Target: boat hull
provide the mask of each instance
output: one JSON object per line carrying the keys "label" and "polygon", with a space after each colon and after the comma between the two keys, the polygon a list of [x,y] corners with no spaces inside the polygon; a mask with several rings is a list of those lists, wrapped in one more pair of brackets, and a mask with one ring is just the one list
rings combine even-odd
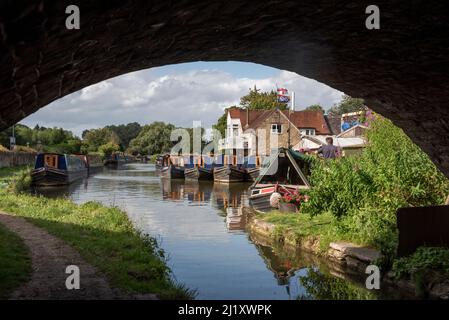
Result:
{"label": "boat hull", "polygon": [[40,168],[34,170],[31,172],[32,184],[38,186],[52,186],[67,185],[75,181],[87,177],[87,168],[83,170],[73,171],[69,171],[52,168]]}
{"label": "boat hull", "polygon": [[185,169],[185,179],[190,180],[213,180],[213,173],[212,169],[207,169],[199,167],[193,167],[195,168],[191,168]]}
{"label": "boat hull", "polygon": [[247,168],[247,180],[250,181],[254,181],[258,178],[260,173],[260,169],[258,168]]}
{"label": "boat hull", "polygon": [[184,168],[171,165],[170,166],[161,167],[160,174],[162,178],[173,179],[185,179]]}
{"label": "boat hull", "polygon": [[215,182],[226,183],[244,182],[247,178],[247,173],[245,169],[238,169],[237,167],[233,166],[226,166],[222,167],[214,168],[213,173],[213,178]]}

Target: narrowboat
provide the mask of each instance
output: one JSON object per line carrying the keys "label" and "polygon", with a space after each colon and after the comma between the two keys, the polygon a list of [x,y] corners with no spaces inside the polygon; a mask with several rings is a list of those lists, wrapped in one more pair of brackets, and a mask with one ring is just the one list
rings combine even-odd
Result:
{"label": "narrowboat", "polygon": [[36,156],[35,167],[31,172],[32,184],[39,186],[51,186],[66,185],[83,178],[87,176],[88,170],[87,163],[82,156],[64,154],[48,153],[41,153]]}
{"label": "narrowboat", "polygon": [[255,156],[247,156],[249,157],[245,157],[245,162],[244,166],[246,170],[247,174],[247,180],[250,181],[255,181],[258,177],[260,173],[260,169],[257,162],[257,157]]}
{"label": "narrowboat", "polygon": [[[215,182],[224,183],[229,183],[242,182],[247,181],[247,172],[244,166],[244,161],[238,161],[240,158],[236,156],[220,155],[215,161],[216,165],[213,170],[213,178]],[[220,166],[218,165],[223,164]]]}
{"label": "narrowboat", "polygon": [[192,162],[188,164],[184,164],[185,171],[185,179],[190,180],[213,180],[213,171],[214,165],[213,158],[206,156],[201,156],[197,157],[193,157],[189,160]]}
{"label": "narrowboat", "polygon": [[103,166],[103,163],[102,158],[100,155],[92,154],[94,155],[88,154],[85,159],[87,159],[85,161],[87,162],[88,172],[89,175],[95,172],[102,170]]}
{"label": "narrowboat", "polygon": [[181,166],[175,163],[178,160],[173,157],[169,155],[166,155],[163,160],[161,169],[160,170],[160,174],[161,178],[172,179],[184,179],[185,177],[184,171],[184,167]]}
{"label": "narrowboat", "polygon": [[170,164],[170,165],[162,167],[160,171],[160,174],[162,178],[173,179],[185,179],[184,168]]}
{"label": "narrowboat", "polygon": [[276,208],[276,204],[271,202],[271,198],[274,193],[278,193],[282,196],[286,194],[291,194],[299,190],[310,189],[310,184],[307,178],[310,171],[310,157],[298,152],[288,149],[282,148],[275,154],[274,154],[264,163],[259,176],[250,187],[250,192],[249,199],[251,207],[257,211],[262,212],[266,212]]}

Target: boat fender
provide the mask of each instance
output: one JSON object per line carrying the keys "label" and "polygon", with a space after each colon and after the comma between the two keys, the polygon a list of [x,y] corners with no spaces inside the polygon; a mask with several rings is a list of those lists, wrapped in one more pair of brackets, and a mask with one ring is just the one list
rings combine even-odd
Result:
{"label": "boat fender", "polygon": [[270,203],[271,207],[275,208],[279,208],[279,203],[282,197],[280,193],[274,192],[270,197]]}

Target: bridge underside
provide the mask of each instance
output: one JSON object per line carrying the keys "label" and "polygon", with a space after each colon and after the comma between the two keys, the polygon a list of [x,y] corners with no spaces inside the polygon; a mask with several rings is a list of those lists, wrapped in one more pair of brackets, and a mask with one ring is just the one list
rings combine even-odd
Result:
{"label": "bridge underside", "polygon": [[81,30],[67,30],[65,26],[67,1],[16,1],[2,1],[0,8],[0,130],[8,127],[55,100],[89,85],[124,73],[162,65],[193,61],[233,60],[254,62],[296,72],[301,75],[318,80],[355,97],[363,97],[374,110],[393,120],[424,150],[444,173],[449,177],[449,108],[447,104],[449,89],[449,10],[442,1],[401,1],[375,1],[380,9],[380,30],[366,30],[365,25],[365,8],[372,3],[361,1],[349,4],[339,1],[259,1],[252,3],[242,0],[210,1],[197,0],[165,1],[75,1],[81,12]]}

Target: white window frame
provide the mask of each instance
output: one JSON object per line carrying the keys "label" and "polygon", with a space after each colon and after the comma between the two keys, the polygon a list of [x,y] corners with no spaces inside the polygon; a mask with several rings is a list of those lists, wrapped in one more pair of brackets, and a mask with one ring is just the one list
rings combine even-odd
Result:
{"label": "white window frame", "polygon": [[271,133],[274,134],[282,134],[282,124],[274,123],[272,124],[271,125]]}
{"label": "white window frame", "polygon": [[316,135],[316,130],[313,128],[303,128],[305,129],[301,129],[301,133],[306,136],[312,136]]}

